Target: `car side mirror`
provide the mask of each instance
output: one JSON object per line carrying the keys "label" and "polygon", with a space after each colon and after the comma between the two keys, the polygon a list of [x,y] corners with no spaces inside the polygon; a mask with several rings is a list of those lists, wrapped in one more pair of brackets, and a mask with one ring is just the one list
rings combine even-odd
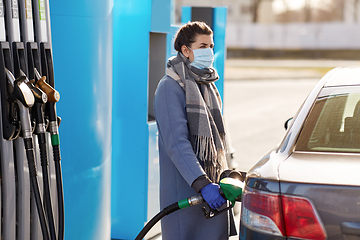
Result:
{"label": "car side mirror", "polygon": [[287,120],[286,121],[284,125],[285,130],[287,130],[290,124],[293,119],[293,117],[292,117]]}

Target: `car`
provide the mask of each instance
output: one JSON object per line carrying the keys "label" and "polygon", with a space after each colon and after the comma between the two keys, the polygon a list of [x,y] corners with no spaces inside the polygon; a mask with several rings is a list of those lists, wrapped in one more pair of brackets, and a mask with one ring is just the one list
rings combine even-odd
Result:
{"label": "car", "polygon": [[321,240],[360,239],[360,66],[353,67],[339,67],[329,71],[314,87],[291,121],[287,121],[288,128],[283,138],[277,146],[272,149],[248,171],[245,181],[245,185],[242,197],[239,240],[250,239],[316,239]]}

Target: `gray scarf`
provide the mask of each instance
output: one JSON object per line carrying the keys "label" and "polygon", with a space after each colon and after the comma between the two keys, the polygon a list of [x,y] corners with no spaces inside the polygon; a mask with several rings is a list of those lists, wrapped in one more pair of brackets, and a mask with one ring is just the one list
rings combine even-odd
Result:
{"label": "gray scarf", "polygon": [[219,93],[214,83],[219,77],[215,69],[211,68],[199,69],[190,65],[190,61],[181,52],[175,57],[170,58],[167,64],[167,75],[173,78],[184,89],[186,96],[186,108],[189,132],[190,132],[190,140],[194,151],[199,161],[207,175],[213,182],[217,182],[221,172],[227,168],[225,152],[226,152],[225,131],[221,110],[222,105]]}

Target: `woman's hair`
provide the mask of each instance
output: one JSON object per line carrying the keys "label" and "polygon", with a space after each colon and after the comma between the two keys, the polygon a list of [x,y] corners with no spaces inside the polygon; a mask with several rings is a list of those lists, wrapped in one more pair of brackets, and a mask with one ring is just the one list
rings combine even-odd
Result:
{"label": "woman's hair", "polygon": [[189,47],[192,42],[193,44],[196,40],[197,35],[211,35],[214,33],[211,29],[206,23],[198,21],[192,21],[194,22],[189,22],[182,26],[178,31],[175,37],[174,46],[175,50],[181,52],[181,47],[184,45]]}

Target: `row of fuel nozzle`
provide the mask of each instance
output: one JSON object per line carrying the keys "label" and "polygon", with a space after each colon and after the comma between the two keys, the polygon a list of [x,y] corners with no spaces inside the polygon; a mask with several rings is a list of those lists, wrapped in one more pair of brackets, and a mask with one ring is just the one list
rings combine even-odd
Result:
{"label": "row of fuel nozzle", "polygon": [[12,93],[12,97],[20,101],[25,106],[29,108],[33,106],[35,102],[46,103],[47,101],[54,102],[58,102],[60,98],[59,92],[49,85],[46,81],[46,76],[41,76],[37,70],[38,69],[34,69],[36,81],[35,79],[29,80],[21,70],[21,75],[19,78],[15,79],[14,75],[10,71],[6,69],[6,73],[8,82],[10,83],[13,88]]}

